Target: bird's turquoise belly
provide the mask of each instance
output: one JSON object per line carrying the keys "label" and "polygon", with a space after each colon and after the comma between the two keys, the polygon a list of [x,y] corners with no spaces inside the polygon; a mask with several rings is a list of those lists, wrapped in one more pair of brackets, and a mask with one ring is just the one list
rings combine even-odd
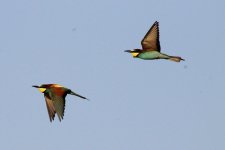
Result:
{"label": "bird's turquoise belly", "polygon": [[143,52],[138,55],[138,58],[144,59],[148,60],[157,59],[159,58],[161,54],[157,51],[151,51],[147,52]]}

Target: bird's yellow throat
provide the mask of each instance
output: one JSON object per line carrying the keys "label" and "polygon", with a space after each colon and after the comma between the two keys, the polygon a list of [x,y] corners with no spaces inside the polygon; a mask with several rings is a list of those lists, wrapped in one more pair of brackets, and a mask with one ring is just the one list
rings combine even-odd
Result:
{"label": "bird's yellow throat", "polygon": [[38,88],[41,93],[44,93],[46,90],[46,88]]}
{"label": "bird's yellow throat", "polygon": [[132,56],[135,57],[140,53],[137,52],[131,52]]}

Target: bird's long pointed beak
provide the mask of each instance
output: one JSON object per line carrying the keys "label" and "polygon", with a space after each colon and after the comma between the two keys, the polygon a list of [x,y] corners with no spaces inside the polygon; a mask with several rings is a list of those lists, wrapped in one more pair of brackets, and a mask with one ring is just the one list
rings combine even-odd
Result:
{"label": "bird's long pointed beak", "polygon": [[34,85],[31,87],[39,88],[39,86],[35,85]]}
{"label": "bird's long pointed beak", "polygon": [[123,52],[127,52],[130,53],[132,51],[130,50],[126,50]]}

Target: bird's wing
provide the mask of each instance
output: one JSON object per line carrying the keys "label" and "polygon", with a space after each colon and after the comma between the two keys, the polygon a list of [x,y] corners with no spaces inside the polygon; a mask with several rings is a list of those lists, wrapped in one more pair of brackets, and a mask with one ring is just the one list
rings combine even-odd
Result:
{"label": "bird's wing", "polygon": [[51,123],[54,119],[56,111],[52,100],[50,98],[48,94],[46,94],[44,95],[45,99],[47,108],[49,116],[49,117]]}
{"label": "bird's wing", "polygon": [[147,32],[145,36],[141,42],[143,50],[154,51],[158,51],[160,52],[161,47],[160,49],[159,33],[159,25],[157,21],[152,25],[152,26],[148,32]]}
{"label": "bird's wing", "polygon": [[61,88],[54,88],[50,89],[51,96],[50,96],[53,102],[54,107],[58,117],[60,121],[63,119],[65,107],[65,101],[66,91],[65,91]]}
{"label": "bird's wing", "polygon": [[57,96],[55,94],[54,98],[53,103],[56,110],[56,112],[60,121],[63,119],[65,107],[65,97]]}

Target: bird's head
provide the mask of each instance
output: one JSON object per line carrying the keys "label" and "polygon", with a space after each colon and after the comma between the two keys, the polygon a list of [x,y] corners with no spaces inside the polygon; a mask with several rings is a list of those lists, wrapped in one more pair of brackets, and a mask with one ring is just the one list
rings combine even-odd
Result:
{"label": "bird's head", "polygon": [[131,53],[131,54],[134,58],[138,56],[141,50],[142,49],[135,49],[131,50],[127,50],[123,51],[126,52]]}
{"label": "bird's head", "polygon": [[38,88],[38,90],[42,93],[43,93],[47,90],[46,89],[42,84],[41,86],[33,85],[32,87]]}

